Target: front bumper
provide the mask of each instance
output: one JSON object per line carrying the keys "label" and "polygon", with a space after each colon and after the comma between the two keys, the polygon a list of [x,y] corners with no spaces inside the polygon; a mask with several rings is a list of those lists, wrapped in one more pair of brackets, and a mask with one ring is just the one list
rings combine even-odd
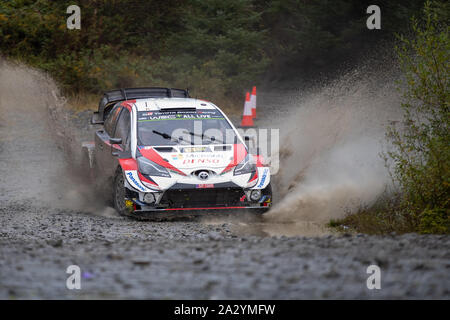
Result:
{"label": "front bumper", "polygon": [[249,213],[254,214],[262,214],[268,211],[270,207],[223,207],[225,208],[217,207],[212,207],[208,208],[172,208],[158,209],[156,208],[136,210],[130,213],[130,217],[133,217],[137,219],[149,220],[161,220],[185,218],[205,217],[207,216],[211,217],[233,215],[233,216],[244,215]]}
{"label": "front bumper", "polygon": [[270,208],[271,204],[272,196],[270,188],[262,189],[262,197],[257,201],[249,201],[247,191],[235,185],[229,185],[220,187],[208,188],[199,188],[197,185],[194,189],[192,185],[182,185],[178,184],[164,192],[157,203],[153,204],[146,203],[135,198],[131,200],[133,205],[129,202],[129,207],[131,211],[137,214],[141,212],[160,212],[213,211],[225,211],[246,209],[266,211]]}

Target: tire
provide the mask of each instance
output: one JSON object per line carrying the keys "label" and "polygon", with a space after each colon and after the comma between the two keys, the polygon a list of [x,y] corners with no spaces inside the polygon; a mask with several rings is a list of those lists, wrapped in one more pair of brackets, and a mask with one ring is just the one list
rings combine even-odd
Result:
{"label": "tire", "polygon": [[125,205],[125,200],[126,190],[124,184],[124,178],[123,173],[119,170],[116,175],[114,180],[113,195],[113,202],[115,210],[122,216],[130,216],[130,214],[128,210]]}

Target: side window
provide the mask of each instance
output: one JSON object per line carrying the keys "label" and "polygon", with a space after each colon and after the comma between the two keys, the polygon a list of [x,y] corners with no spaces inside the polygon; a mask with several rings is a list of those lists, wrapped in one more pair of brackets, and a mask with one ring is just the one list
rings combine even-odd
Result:
{"label": "side window", "polygon": [[119,113],[122,107],[120,106],[115,106],[106,119],[104,125],[105,130],[111,138],[113,136],[116,120]]}
{"label": "side window", "polygon": [[115,138],[121,138],[122,140],[122,146],[124,146],[124,151],[128,151],[130,147],[130,113],[127,109],[123,108],[123,110],[120,115],[118,120],[115,132]]}

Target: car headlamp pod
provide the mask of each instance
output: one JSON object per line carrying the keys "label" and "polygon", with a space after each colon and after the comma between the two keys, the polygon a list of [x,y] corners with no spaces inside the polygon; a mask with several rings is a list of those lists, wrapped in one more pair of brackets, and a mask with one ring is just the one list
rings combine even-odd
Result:
{"label": "car headlamp pod", "polygon": [[248,154],[235,168],[234,171],[234,175],[240,175],[255,172],[256,170],[256,165],[254,160],[252,156]]}
{"label": "car headlamp pod", "polygon": [[255,189],[257,190],[252,190],[250,194],[250,200],[254,201],[258,201],[261,197],[262,195],[262,191],[259,189]]}
{"label": "car headlamp pod", "polygon": [[170,177],[170,175],[166,168],[156,163],[149,160],[144,157],[138,157],[137,160],[139,172],[151,176]]}

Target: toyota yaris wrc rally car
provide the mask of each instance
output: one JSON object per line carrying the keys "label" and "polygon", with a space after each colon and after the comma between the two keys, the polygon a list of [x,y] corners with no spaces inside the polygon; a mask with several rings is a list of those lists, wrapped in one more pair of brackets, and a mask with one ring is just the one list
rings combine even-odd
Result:
{"label": "toyota yaris wrc rally car", "polygon": [[98,112],[94,112],[91,123],[102,126],[95,132],[95,142],[83,142],[84,159],[92,178],[111,196],[115,209],[122,215],[137,216],[151,212],[162,216],[164,212],[202,212],[202,210],[248,209],[262,213],[270,208],[272,197],[269,167],[264,166],[261,156],[250,154],[244,141],[236,129],[223,112],[211,102],[190,98],[187,90],[164,88],[133,88],[110,91],[105,93],[99,104]]}

